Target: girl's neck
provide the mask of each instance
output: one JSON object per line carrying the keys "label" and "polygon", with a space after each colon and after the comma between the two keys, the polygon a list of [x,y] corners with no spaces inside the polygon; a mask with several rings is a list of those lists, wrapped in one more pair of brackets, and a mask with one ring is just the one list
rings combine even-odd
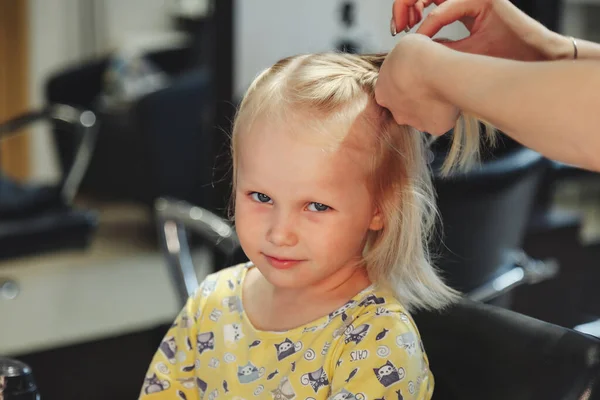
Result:
{"label": "girl's neck", "polygon": [[313,322],[333,312],[341,307],[357,294],[368,287],[371,283],[364,268],[353,268],[351,272],[341,276],[337,276],[335,282],[330,279],[310,288],[294,290],[276,288],[267,281],[256,267],[247,272],[243,298],[245,311],[252,324],[256,329],[270,331],[287,331]]}
{"label": "girl's neck", "polygon": [[261,274],[260,279],[266,294],[271,299],[272,304],[280,306],[285,309],[289,307],[294,307],[333,302],[346,301],[353,297],[362,290],[368,287],[371,284],[365,267],[347,267],[349,268],[340,270],[334,275],[316,284],[309,287],[296,289],[280,288],[274,286],[267,281]]}

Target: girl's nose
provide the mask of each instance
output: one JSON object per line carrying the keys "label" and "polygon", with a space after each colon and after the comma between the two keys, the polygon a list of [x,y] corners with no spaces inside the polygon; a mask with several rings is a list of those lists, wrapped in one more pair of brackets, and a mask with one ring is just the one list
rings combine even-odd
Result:
{"label": "girl's nose", "polygon": [[274,214],[267,232],[267,240],[275,246],[284,247],[290,247],[296,245],[298,240],[294,227],[293,219],[291,215],[280,212],[274,212]]}

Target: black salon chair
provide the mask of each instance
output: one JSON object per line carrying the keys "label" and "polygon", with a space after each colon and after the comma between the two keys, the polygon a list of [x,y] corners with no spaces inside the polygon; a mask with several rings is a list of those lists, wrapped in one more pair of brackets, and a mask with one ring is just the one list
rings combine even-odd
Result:
{"label": "black salon chair", "polygon": [[444,312],[418,312],[414,316],[422,337],[435,378],[436,387],[433,399],[454,400],[519,400],[600,399],[600,339],[538,320],[498,307],[465,299]]}
{"label": "black salon chair", "polygon": [[[511,142],[503,142],[493,154],[486,154],[482,162],[467,173],[457,173],[445,178],[437,174],[434,181],[442,224],[441,240],[434,244],[433,251],[436,256],[436,263],[446,278],[449,285],[465,293],[469,293],[471,298],[510,307],[510,290],[525,283],[535,283],[554,277],[558,272],[558,264],[550,260],[532,260],[521,250],[539,185],[550,162],[538,153]],[[436,172],[444,157],[437,157],[433,167]]]}
{"label": "black salon chair", "polygon": [[96,211],[80,208],[73,206],[73,200],[78,191],[79,185],[89,163],[96,139],[96,118],[93,112],[59,104],[54,104],[41,111],[31,112],[0,124],[0,141],[3,136],[17,132],[28,125],[41,120],[50,120],[58,131],[63,135],[69,135],[76,144],[72,158],[72,163],[68,165],[61,180],[56,185],[36,185],[18,183],[0,174],[0,260],[52,251],[78,249],[86,249],[97,226],[98,218]]}
{"label": "black salon chair", "polygon": [[[45,94],[47,102],[67,104],[91,110],[96,114],[100,125],[94,156],[80,184],[80,193],[88,197],[105,201],[129,201],[145,204],[151,211],[156,197],[156,192],[154,170],[155,160],[149,158],[149,153],[156,150],[150,149],[145,132],[140,129],[140,118],[152,118],[155,122],[160,118],[168,119],[179,104],[174,104],[165,108],[155,115],[142,115],[146,108],[141,110],[137,107],[139,98],[118,107],[103,104],[102,100],[112,55],[81,63],[57,72],[48,79],[45,86]],[[190,47],[178,47],[144,53],[144,59],[153,64],[174,83],[190,70],[192,53]],[[78,143],[71,138],[62,135],[54,129],[53,133],[57,148],[60,165],[65,168],[72,164],[74,151]],[[199,107],[197,99],[206,95],[198,91],[197,98],[192,100],[191,106]],[[163,132],[168,140],[175,131],[171,129]],[[168,91],[172,90],[169,85],[163,90]],[[191,113],[188,120],[197,114]],[[178,179],[171,175],[172,180]],[[193,128],[189,127],[187,133]]]}
{"label": "black salon chair", "polygon": [[210,72],[205,69],[198,69],[180,77],[168,87],[147,95],[135,104],[131,112],[145,149],[145,158],[149,161],[146,175],[152,178],[151,207],[157,197],[166,196],[187,201],[224,216],[225,202],[223,193],[229,190],[229,182],[220,180],[214,169],[226,163],[228,152],[222,141],[225,135],[213,125],[212,89]]}
{"label": "black salon chair", "polygon": [[[506,400],[525,400],[600,399],[600,340],[568,329],[553,325],[503,309],[466,298],[443,312],[418,312],[414,315],[420,330],[436,380],[435,400]],[[236,233],[230,224],[213,213],[185,202],[162,198],[156,202],[157,221],[163,251],[181,307],[197,288],[199,280],[187,240],[190,230],[196,232],[212,244],[213,251],[227,255],[232,265],[247,260],[240,248]]]}

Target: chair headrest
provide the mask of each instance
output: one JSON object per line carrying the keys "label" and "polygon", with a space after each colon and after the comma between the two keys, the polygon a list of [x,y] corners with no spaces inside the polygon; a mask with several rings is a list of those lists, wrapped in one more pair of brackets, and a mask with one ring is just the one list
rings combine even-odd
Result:
{"label": "chair headrest", "polygon": [[[499,180],[514,179],[515,177],[524,176],[535,171],[549,167],[549,161],[540,154],[530,149],[523,147],[519,147],[487,160],[473,166],[472,169],[464,173],[456,173],[444,178],[437,172],[435,174],[435,178],[437,182],[466,182],[470,183],[481,182],[487,182]],[[436,160],[433,165],[433,170],[439,172],[443,160]]]}

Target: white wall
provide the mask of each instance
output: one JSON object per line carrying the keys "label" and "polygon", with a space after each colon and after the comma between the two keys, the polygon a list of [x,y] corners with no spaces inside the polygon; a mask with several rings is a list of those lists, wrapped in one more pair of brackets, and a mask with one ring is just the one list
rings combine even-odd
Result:
{"label": "white wall", "polygon": [[[36,108],[43,106],[43,95],[44,85],[49,76],[56,71],[107,50],[133,43],[156,42],[161,34],[169,31],[170,18],[169,13],[171,0],[30,0],[29,14],[30,28],[30,92],[31,106]],[[32,181],[52,181],[60,174],[54,148],[54,144],[45,126],[37,126],[32,129],[31,152],[31,161]],[[96,29],[91,30],[89,20],[92,16],[86,12],[95,12]]]}
{"label": "white wall", "polygon": [[[338,21],[342,0],[305,0],[301,1],[283,0],[237,0],[235,16],[235,92],[239,97],[259,72],[283,57],[300,53],[332,50],[339,39],[347,35],[365,44],[364,52],[389,51],[401,34],[395,38],[391,37],[389,29],[391,16],[392,0],[356,0],[357,25],[348,33]],[[443,29],[439,34],[445,37],[454,38],[463,37],[467,32],[461,24],[455,24]]]}
{"label": "white wall", "polygon": [[[31,106],[35,108],[43,107],[43,90],[46,78],[52,72],[78,59],[79,45],[77,30],[77,17],[76,10],[73,6],[74,0],[30,0],[29,8],[30,44],[30,96]],[[31,152],[31,169],[34,180],[52,180],[57,176],[58,172],[52,140],[44,127],[37,126],[32,129]]]}

